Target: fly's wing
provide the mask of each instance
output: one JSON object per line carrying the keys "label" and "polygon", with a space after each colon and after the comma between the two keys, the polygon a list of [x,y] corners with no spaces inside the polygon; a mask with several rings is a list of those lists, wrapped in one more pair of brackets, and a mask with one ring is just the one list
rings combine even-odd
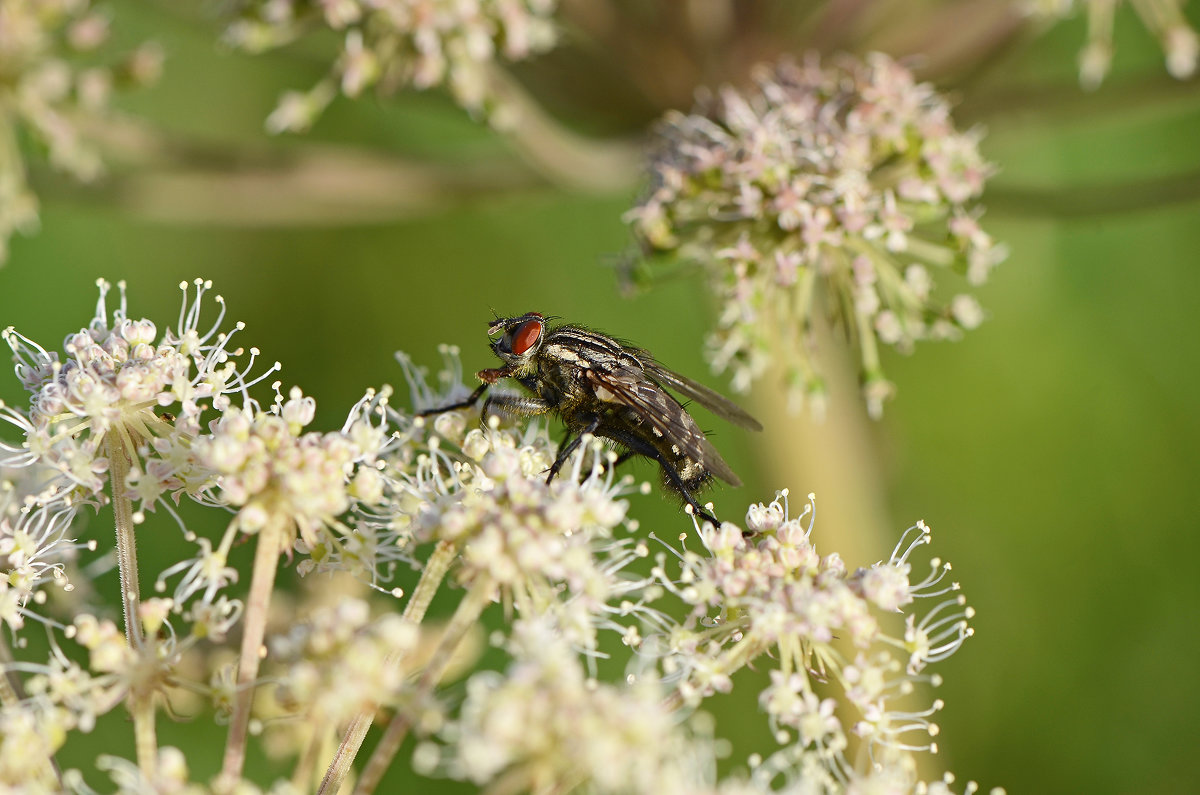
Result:
{"label": "fly's wing", "polygon": [[681,395],[698,403],[711,411],[716,415],[744,428],[755,431],[762,431],[762,426],[757,420],[740,407],[720,394],[688,378],[668,369],[655,360],[647,352],[635,349],[628,351],[638,358],[650,378],[660,384],[675,390]]}
{"label": "fly's wing", "polygon": [[654,434],[669,444],[676,445],[683,454],[702,463],[707,471],[734,486],[741,486],[740,481],[710,442],[689,413],[668,393],[647,377],[638,360],[626,359],[619,364],[599,370],[595,368],[584,370],[585,378],[599,399],[606,402],[623,405],[633,409]]}

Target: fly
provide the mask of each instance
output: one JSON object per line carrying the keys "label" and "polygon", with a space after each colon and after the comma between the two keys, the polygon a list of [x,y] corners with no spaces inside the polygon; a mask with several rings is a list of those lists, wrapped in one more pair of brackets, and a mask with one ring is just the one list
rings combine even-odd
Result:
{"label": "fly", "polygon": [[694,494],[716,478],[737,487],[742,484],[679,400],[667,392],[667,387],[736,425],[759,432],[763,426],[741,408],[714,391],[662,366],[648,352],[596,331],[574,324],[549,326],[544,315],[532,312],[517,317],[496,319],[488,328],[491,347],[504,366],[479,371],[480,386],[465,400],[421,414],[438,414],[474,405],[489,387],[504,377],[520,382],[530,395],[489,393],[481,410],[484,420],[494,411],[519,416],[557,415],[568,429],[546,481],[551,482],[587,433],[612,441],[621,450],[616,465],[636,455],[652,459],[660,465],[663,486],[678,495],[700,518],[718,525],[719,521],[701,506]]}

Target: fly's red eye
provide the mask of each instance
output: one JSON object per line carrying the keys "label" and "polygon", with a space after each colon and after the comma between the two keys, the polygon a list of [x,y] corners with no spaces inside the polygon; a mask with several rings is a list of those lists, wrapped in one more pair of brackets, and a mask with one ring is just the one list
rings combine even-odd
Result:
{"label": "fly's red eye", "polygon": [[537,320],[531,320],[524,323],[515,330],[512,335],[512,352],[517,355],[523,355],[536,344],[542,332],[542,322]]}

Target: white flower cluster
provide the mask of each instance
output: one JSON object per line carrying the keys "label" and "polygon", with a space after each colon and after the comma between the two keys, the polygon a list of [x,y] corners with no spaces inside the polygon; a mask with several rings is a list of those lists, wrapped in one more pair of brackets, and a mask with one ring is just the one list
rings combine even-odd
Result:
{"label": "white flower cluster", "polygon": [[363,455],[346,435],[339,433],[301,433],[314,417],[315,401],[293,388],[286,402],[280,394],[270,410],[264,411],[252,403],[243,408],[230,408],[210,424],[210,434],[197,438],[192,447],[199,463],[217,475],[218,500],[238,508],[237,526],[244,532],[252,533],[262,529],[273,516],[286,515],[294,524],[307,550],[321,542],[320,528],[331,525],[351,506],[348,485],[354,463]]}
{"label": "white flower cluster", "polygon": [[[347,596],[335,604],[317,607],[268,641],[273,670],[270,679],[274,684],[274,700],[280,712],[274,722],[279,732],[287,733],[297,728],[305,730],[311,725],[328,727],[330,738],[334,728],[345,723],[359,711],[380,706],[394,707],[408,678],[416,668],[414,658],[421,640],[420,628],[392,611],[371,621],[369,604],[363,600]],[[269,741],[276,746],[288,744],[288,737],[275,737]]]}
{"label": "white flower cluster", "polygon": [[[701,101],[692,114],[670,113],[659,126],[651,157],[649,190],[626,217],[648,254],[672,256],[704,266],[722,306],[708,345],[710,361],[718,372],[732,371],[734,388],[743,391],[769,368],[784,365],[793,400],[823,405],[825,387],[817,371],[811,323],[822,309],[840,317],[857,341],[866,401],[875,415],[892,389],[883,374],[876,345],[881,342],[908,352],[916,340],[950,338],[981,323],[983,313],[973,298],[962,293],[941,304],[934,297],[931,269],[957,269],[979,285],[1006,253],[978,225],[975,204],[992,169],[977,151],[981,131],[957,132],[948,104],[929,84],[918,83],[905,67],[881,53],[862,61],[846,58],[825,66],[815,57],[758,69],[755,88],[742,93],[729,87]],[[653,259],[645,267],[653,278]]]}
{"label": "white flower cluster", "polygon": [[16,473],[16,480],[0,479],[0,571],[4,576],[0,577],[0,626],[15,632],[23,628],[27,616],[38,617],[29,608],[30,604],[44,604],[48,594],[47,586],[55,585],[64,590],[74,589],[67,574],[67,563],[73,560],[81,547],[95,549],[95,544],[80,545],[67,535],[75,512],[68,503],[23,492],[37,480],[38,468],[30,468]]}
{"label": "white flower cluster", "polygon": [[38,223],[38,201],[26,182],[26,170],[17,141],[21,135],[28,135],[44,146],[51,166],[85,182],[94,178],[101,169],[100,158],[87,133],[87,122],[106,113],[113,89],[154,82],[160,70],[161,56],[156,47],[145,45],[122,59],[101,65],[95,59],[109,38],[110,18],[90,0],[6,0],[0,4],[0,132],[0,264],[7,258],[8,241],[14,232],[31,232]]}
{"label": "white flower cluster", "polygon": [[408,86],[421,90],[446,85],[460,105],[473,113],[486,112],[491,99],[488,72],[495,60],[519,61],[555,46],[557,35],[552,19],[558,0],[328,0],[319,4],[297,0],[243,0],[238,18],[226,30],[226,41],[254,53],[286,44],[313,30],[331,29],[342,41],[329,76],[309,92],[288,92],[266,123],[273,132],[306,130],[339,91],[353,98],[373,85],[386,93]]}
{"label": "white flower cluster", "polygon": [[465,449],[479,458],[476,466],[459,466],[456,474],[462,484],[444,498],[426,505],[421,513],[419,538],[450,541],[463,548],[461,576],[465,582],[484,575],[506,588],[542,579],[568,582],[573,591],[586,592],[598,587],[601,572],[593,568],[591,542],[596,536],[603,537],[624,520],[628,503],[616,498],[618,484],[610,471],[607,477],[600,475],[600,456],[592,475],[580,484],[580,456],[575,458],[575,467],[548,485],[542,475],[551,461],[549,447],[514,447],[508,435],[474,430],[464,440]]}
{"label": "white flower cluster", "polygon": [[120,629],[113,622],[82,613],[64,631],[64,637],[72,639],[88,651],[86,665],[74,661],[52,638],[53,651],[46,663],[23,663],[19,668],[27,675],[24,698],[15,703],[6,703],[0,712],[0,783],[18,785],[45,782],[50,770],[50,761],[72,731],[92,732],[98,718],[121,704],[134,692],[166,691],[170,675],[186,647],[169,640],[138,652],[129,647]]}
{"label": "white flower cluster", "polygon": [[[197,279],[194,297],[189,303],[187,283],[180,285],[185,295],[177,330],[167,330],[156,344],[157,326],[148,319],[129,319],[124,284],[119,282],[120,300],[110,321],[106,304],[111,285],[100,279],[96,313],[89,326],[65,338],[64,355],[47,350],[8,327],[2,336],[13,350],[17,376],[31,395],[29,414],[4,406],[0,416],[23,433],[22,445],[0,445],[0,465],[7,467],[42,466],[55,470],[60,476],[58,487],[63,492],[78,488],[84,496],[95,496],[103,489],[109,464],[103,445],[111,439],[129,454],[144,452],[149,459],[159,452],[165,460],[181,454],[180,439],[198,432],[198,417],[206,400],[219,410],[230,405],[229,394],[247,395],[246,389],[278,368],[277,364],[255,378],[248,378],[259,352],[251,348],[249,362],[240,369],[234,358],[243,353],[230,345],[236,332],[219,332],[225,314],[223,298],[216,297],[221,313],[206,332],[198,328],[203,297],[212,283]],[[170,465],[170,477],[163,471],[159,482],[178,488],[195,480],[191,470]],[[138,491],[150,489],[145,473],[140,473]],[[160,416],[157,411],[170,406],[177,414]]]}
{"label": "white flower cluster", "polygon": [[[366,392],[338,431],[314,433],[315,403],[296,389],[264,408],[248,393],[255,381],[228,334],[198,326],[205,283],[186,294],[177,329],[159,336],[153,322],[128,318],[124,301],[110,318],[103,295],[89,327],[68,337],[62,359],[9,330],[21,380],[32,396],[29,412],[5,407],[2,416],[24,436],[0,450],[6,484],[0,494],[0,747],[0,786],[28,786],[31,791],[83,790],[81,773],[57,768],[56,752],[115,708],[129,709],[138,760],[102,756],[96,763],[124,791],[192,792],[185,754],[156,743],[155,722],[161,709],[180,702],[229,726],[225,762],[215,789],[257,792],[243,765],[261,750],[298,760],[291,785],[307,792],[325,770],[322,748],[339,746],[340,726],[357,726],[360,738],[380,709],[394,715],[361,779],[376,781],[410,730],[418,734],[416,768],[497,789],[686,792],[949,792],[948,784],[921,782],[914,753],[934,749],[936,703],[924,710],[900,706],[921,685],[937,683],[927,669],[962,646],[971,614],[935,559],[930,574],[917,582],[910,559],[931,535],[923,523],[909,529],[887,561],[851,572],[836,555],[819,556],[811,543],[812,507],[790,518],[785,495],[747,511],[746,533],[731,523],[697,532],[704,547],[650,557],[650,542],[628,516],[632,478],[616,474],[615,455],[593,439],[581,445],[547,483],[556,448],[543,424],[478,423],[478,408],[413,416],[390,406],[391,389]],[[113,503],[125,628],[103,617],[102,605],[58,605],[46,592],[66,588],[81,546],[67,536],[82,500]],[[769,684],[746,696],[763,711],[780,747],[753,760],[737,778],[718,780],[719,728],[699,710],[708,696],[740,688],[738,672],[752,665],[769,670]],[[132,529],[151,519],[178,523],[195,551],[162,571],[154,585],[164,596],[142,598],[131,542],[156,543],[161,536]],[[419,410],[454,403],[467,393],[456,352],[447,349],[437,386],[401,357]],[[502,671],[472,674],[462,688],[446,686],[480,645],[478,625],[496,601],[510,624],[490,636],[510,659]],[[304,555],[294,574],[322,574],[312,591],[323,599],[291,603],[279,628],[269,630],[272,592],[286,552]],[[403,609],[372,619],[361,582],[383,592],[401,562],[422,572]],[[184,496],[222,513],[228,524],[219,542],[190,532],[173,505]],[[444,628],[424,624],[426,610],[445,581],[465,592]],[[236,538],[255,535],[254,571],[244,592],[229,558]],[[38,660],[21,640],[31,618],[46,627],[52,651]],[[324,574],[342,569],[359,578],[353,594],[330,588]],[[623,674],[611,659],[617,650],[630,655]],[[241,635],[236,664],[229,644]]]}
{"label": "white flower cluster", "polygon": [[692,719],[686,726],[663,702],[663,689],[653,680],[639,680],[625,687],[598,682],[587,676],[576,652],[564,643],[561,630],[548,621],[534,619],[515,622],[509,650],[513,660],[507,671],[475,674],[468,682],[459,718],[443,732],[453,739],[448,767],[450,774],[480,785],[500,779],[512,783],[515,791],[565,791],[581,785],[588,791],[600,793],[654,792],[666,795],[702,792],[716,779],[710,739],[704,736],[702,721]]}
{"label": "white flower cluster", "polygon": [[[747,513],[748,537],[731,522],[701,533],[706,553],[683,552],[677,574],[669,573],[667,556],[660,554],[656,571],[663,584],[693,608],[688,620],[657,641],[665,647],[664,668],[684,702],[696,703],[715,692],[728,692],[733,686],[733,674],[757,658],[768,654],[779,662],[758,700],[782,744],[794,745],[800,756],[819,761],[825,778],[836,782],[855,772],[847,754],[851,733],[878,747],[876,754],[932,747],[937,728],[930,720],[941,704],[916,712],[895,708],[890,702],[912,692],[916,683],[934,681],[921,673],[928,665],[955,652],[972,632],[966,623],[972,612],[944,579],[949,567],[934,559],[931,574],[919,583],[910,582],[908,556],[930,540],[929,530],[922,523],[907,531],[889,560],[851,573],[837,554],[819,556],[810,540],[815,513],[811,502],[799,517],[789,517],[786,491],[769,505],[754,505]],[[918,598],[945,597],[918,622],[913,614],[893,634],[875,611],[894,613]],[[848,731],[837,714],[836,688],[858,710],[859,717]],[[912,737],[924,733],[925,741]]]}
{"label": "white flower cluster", "polygon": [[[176,329],[166,331],[159,340],[154,322],[129,318],[124,283],[119,284],[120,301],[110,318],[107,302],[110,285],[102,280],[95,314],[88,326],[66,337],[63,353],[47,350],[8,327],[2,335],[14,352],[16,374],[31,396],[28,411],[0,404],[0,418],[21,434],[20,442],[0,441],[0,471],[5,472],[4,514],[0,519],[0,558],[7,566],[0,582],[0,616],[14,629],[33,614],[31,606],[45,601],[44,586],[52,583],[69,590],[65,562],[82,546],[66,536],[81,502],[104,503],[112,500],[104,491],[107,477],[121,471],[124,497],[142,507],[132,518],[136,523],[160,506],[174,514],[166,495],[187,492],[202,499],[214,485],[213,472],[197,461],[190,447],[199,431],[199,416],[206,406],[229,408],[231,394],[246,396],[248,388],[278,368],[278,364],[252,379],[249,375],[258,353],[252,349],[248,362],[240,366],[235,359],[244,352],[231,346],[235,332],[220,332],[225,305],[218,295],[219,315],[206,331],[199,328],[203,298],[212,285],[202,280],[182,285],[183,300]],[[236,618],[236,605],[214,602],[216,588],[208,590],[206,614],[226,626]],[[233,576],[223,564],[210,569],[227,583]],[[182,611],[185,598],[198,589],[176,596],[175,608]]]}

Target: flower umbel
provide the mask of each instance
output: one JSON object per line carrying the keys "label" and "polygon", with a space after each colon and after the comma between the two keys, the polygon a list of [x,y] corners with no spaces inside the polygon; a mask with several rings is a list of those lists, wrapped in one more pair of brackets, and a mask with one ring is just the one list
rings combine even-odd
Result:
{"label": "flower umbel", "polygon": [[217,475],[218,489],[214,499],[238,508],[237,529],[250,534],[259,531],[273,517],[285,515],[308,550],[322,541],[321,528],[334,523],[350,506],[347,484],[358,452],[349,438],[341,433],[302,433],[313,417],[315,401],[294,387],[286,401],[280,393],[269,411],[262,411],[252,400],[244,407],[229,408],[211,424],[211,433],[198,438],[193,446],[199,462]]}
{"label": "flower umbel", "polygon": [[[277,368],[278,364],[253,379],[249,375],[259,352],[251,348],[249,362],[240,368],[234,359],[244,351],[231,345],[236,331],[218,332],[224,317],[224,300],[218,295],[219,315],[208,331],[198,328],[202,299],[212,283],[197,279],[194,299],[188,301],[189,285],[183,283],[184,299],[177,328],[158,338],[157,324],[147,319],[129,319],[124,282],[117,283],[121,299],[110,317],[106,303],[111,286],[102,279],[95,315],[87,327],[66,337],[63,355],[47,350],[9,327],[2,334],[13,351],[17,375],[31,396],[28,415],[6,406],[0,416],[21,431],[25,441],[20,447],[0,446],[0,466],[14,467],[41,464],[58,472],[64,492],[76,486],[86,496],[102,491],[109,466],[104,444],[112,437],[127,456],[151,455],[154,440],[181,441],[178,434],[191,435],[197,430],[202,400],[210,400],[217,409],[229,404],[229,393],[245,394],[248,388]],[[181,471],[155,469],[163,480],[182,486]],[[161,416],[156,412],[170,406],[177,414]]]}
{"label": "flower umbel", "polygon": [[76,514],[75,507],[66,499],[53,499],[40,503],[36,497],[20,493],[22,484],[0,479],[0,626],[6,625],[13,633],[21,629],[27,617],[43,619],[32,611],[31,606],[44,603],[47,597],[47,587],[53,585],[68,591],[74,587],[68,578],[66,564],[73,559],[80,548],[95,549],[95,541],[81,545],[66,535]]}
{"label": "flower umbel", "polygon": [[[871,54],[864,62],[847,57],[823,66],[816,57],[758,69],[754,89],[742,93],[730,88],[702,98],[692,114],[672,113],[659,125],[650,163],[651,188],[626,216],[647,254],[672,256],[703,267],[721,304],[716,330],[708,338],[709,359],[716,371],[732,371],[734,388],[742,392],[770,366],[782,364],[794,404],[808,398],[819,411],[826,389],[815,364],[813,319],[822,308],[842,321],[857,343],[864,396],[874,416],[893,389],[883,374],[878,348],[880,342],[908,352],[917,340],[952,338],[982,322],[982,313],[974,299],[964,293],[942,302],[934,299],[931,269],[954,269],[978,285],[1005,253],[979,226],[976,202],[992,169],[977,150],[981,131],[958,132],[952,124],[948,102],[887,55]],[[655,259],[634,274],[654,276]]]}
{"label": "flower umbel", "polygon": [[96,64],[96,52],[103,49],[109,36],[110,19],[89,0],[6,0],[0,4],[0,208],[0,264],[7,258],[9,237],[15,232],[28,233],[38,226],[38,201],[26,182],[26,168],[18,142],[21,135],[28,135],[44,148],[51,167],[82,181],[92,181],[101,171],[100,153],[89,139],[88,123],[106,115],[113,89],[142,85],[156,80],[162,57],[155,46],[146,45],[123,57]]}
{"label": "flower umbel", "polygon": [[460,105],[473,113],[488,112],[492,96],[488,72],[495,60],[518,61],[554,46],[557,34],[551,20],[558,0],[435,0],[421,3],[360,0],[314,3],[295,0],[243,0],[239,17],[226,30],[226,40],[248,51],[259,52],[288,43],[312,30],[328,29],[342,41],[328,76],[307,93],[287,92],[266,122],[272,132],[307,130],[338,92],[353,98],[372,86],[387,94],[405,87],[424,89],[446,85]]}
{"label": "flower umbel", "polygon": [[508,671],[478,673],[468,681],[460,718],[443,732],[452,739],[453,752],[446,765],[448,773],[479,785],[498,780],[511,782],[515,791],[564,791],[579,788],[600,793],[648,792],[661,793],[699,793],[716,778],[710,748],[686,729],[702,724],[698,719],[682,723],[664,704],[664,688],[650,678],[618,686],[589,679],[576,653],[563,640],[562,629],[544,618],[516,622],[510,644],[513,661]]}
{"label": "flower umbel", "polygon": [[[135,757],[102,754],[93,766],[127,792],[258,792],[261,753],[296,760],[289,784],[275,783],[272,792],[307,791],[338,792],[376,715],[392,714],[355,786],[374,792],[409,734],[417,736],[416,772],[450,775],[491,791],[722,793],[895,791],[949,793],[951,780],[922,782],[917,754],[935,749],[937,702],[921,704],[921,686],[938,683],[931,666],[956,651],[970,634],[970,612],[937,559],[924,578],[913,570],[931,532],[921,522],[907,530],[887,559],[857,571],[812,547],[813,507],[790,517],[786,495],[747,510],[745,526],[704,527],[682,551],[651,557],[650,541],[629,516],[633,478],[616,474],[615,453],[587,438],[547,483],[557,447],[541,420],[480,423],[471,408],[424,418],[391,407],[391,388],[367,391],[338,431],[314,432],[315,404],[296,389],[262,405],[247,392],[254,381],[227,334],[199,328],[203,281],[171,332],[105,307],[106,284],[93,322],[54,354],[9,330],[31,409],[0,408],[0,415],[23,435],[0,452],[0,786],[50,792],[88,790],[82,772],[60,769],[58,751],[116,709],[128,709]],[[745,701],[764,712],[776,743],[727,780],[717,778],[722,728],[700,711],[709,695],[743,688],[739,670],[753,665],[767,674]],[[198,717],[203,710],[227,728],[220,777],[199,786],[190,783],[190,754],[157,743],[160,712]],[[79,544],[70,538],[79,503],[112,502],[117,553],[76,562]],[[177,556],[154,583],[163,596],[142,599],[135,545],[162,543],[161,522],[177,524],[195,553]],[[402,358],[419,408],[446,404],[466,390],[455,351],[446,348],[442,376],[433,388]],[[185,528],[176,504],[184,495],[229,523],[222,539],[203,538]],[[114,558],[120,575],[124,628],[91,599],[105,587],[68,589],[111,570]],[[479,660],[481,618],[492,624],[491,646],[508,661],[448,685]],[[244,588],[232,544],[248,534],[254,546],[252,570]],[[411,593],[383,587],[403,562],[421,573]],[[274,583],[304,574],[313,599],[294,600]],[[40,658],[26,639],[33,618],[45,630],[50,651]],[[341,568],[355,575],[332,584],[325,576]],[[306,557],[295,568],[280,565],[296,552]],[[425,619],[448,605],[445,624]]]}
{"label": "flower umbel", "polygon": [[[711,693],[731,690],[733,674],[767,653],[779,662],[759,700],[780,742],[819,767],[835,782],[865,773],[852,763],[851,734],[864,738],[877,758],[919,750],[935,750],[936,725],[931,720],[941,702],[917,711],[903,709],[894,702],[912,693],[917,683],[937,683],[922,670],[957,650],[971,633],[967,621],[973,613],[945,577],[949,567],[934,559],[929,577],[912,584],[908,559],[915,549],[929,542],[929,530],[922,523],[907,531],[889,560],[850,574],[838,554],[820,557],[810,541],[815,512],[812,501],[798,517],[789,517],[786,490],[769,505],[752,506],[746,515],[750,538],[730,522],[700,533],[707,553],[682,552],[679,575],[669,576],[666,556],[660,554],[656,571],[663,584],[693,608],[685,624],[656,642],[665,643],[664,671],[678,682],[678,698],[695,704]],[[899,607],[923,598],[942,598],[919,622],[910,614],[906,625],[892,629],[872,608],[895,613]],[[845,726],[835,710],[837,690],[861,713],[852,727]]]}

